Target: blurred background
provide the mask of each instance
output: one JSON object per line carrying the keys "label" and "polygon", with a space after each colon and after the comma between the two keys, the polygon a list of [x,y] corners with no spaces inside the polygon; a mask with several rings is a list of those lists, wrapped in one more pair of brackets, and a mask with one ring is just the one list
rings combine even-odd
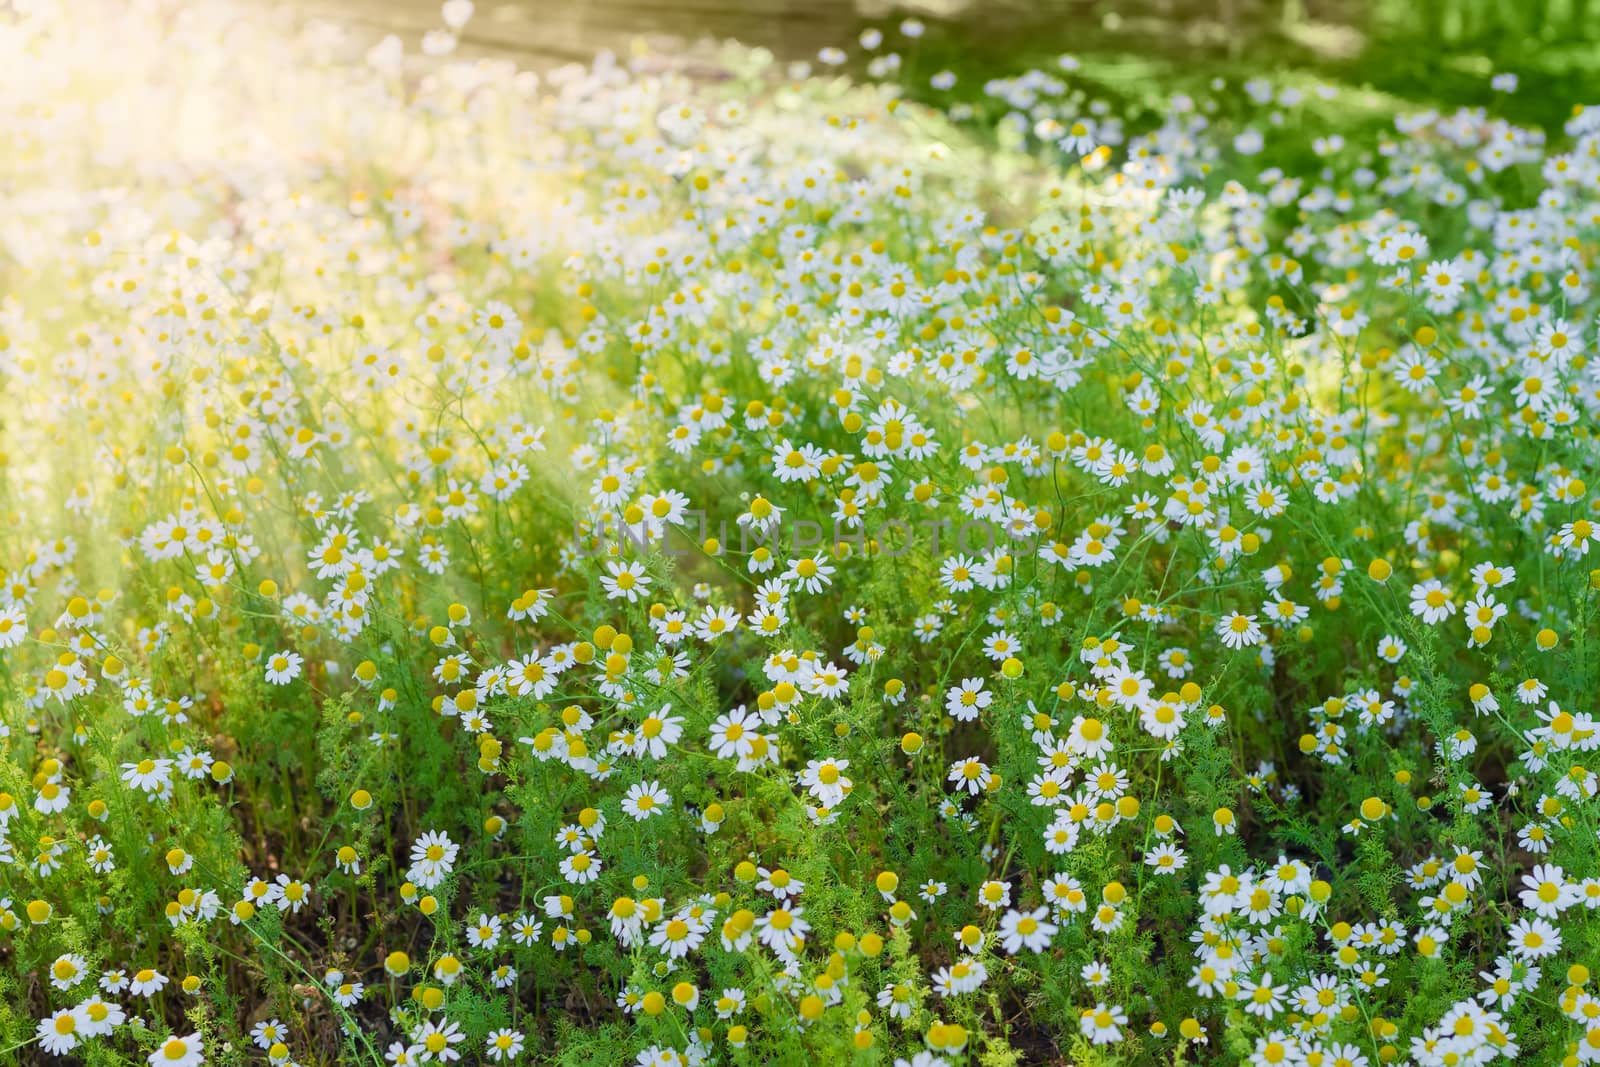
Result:
{"label": "blurred background", "polygon": [[[888,0],[480,0],[458,44],[459,51],[518,56],[529,66],[588,59],[601,48],[624,52],[643,39],[662,54],[681,54],[698,41],[730,38],[771,49],[781,60],[812,59],[826,45],[849,47],[866,27],[890,32],[908,15],[924,20],[928,31],[914,42],[894,41],[905,61],[901,77],[914,92],[932,74],[947,69],[975,96],[986,78],[1014,76],[1032,66],[1052,68],[1056,57],[1067,52],[1083,63],[1084,72],[1116,95],[1120,86],[1131,105],[1154,80],[1169,94],[1199,79],[1245,79],[1265,73],[1300,72],[1316,80],[1372,90],[1420,106],[1488,105],[1511,121],[1550,127],[1566,118],[1572,102],[1595,99],[1600,83],[1600,31],[1595,24],[1596,0],[915,0],[903,4]],[[437,0],[277,0],[274,4],[381,34],[396,33],[412,47],[441,22]],[[1489,79],[1505,72],[1518,76],[1517,93],[1495,92]]]}

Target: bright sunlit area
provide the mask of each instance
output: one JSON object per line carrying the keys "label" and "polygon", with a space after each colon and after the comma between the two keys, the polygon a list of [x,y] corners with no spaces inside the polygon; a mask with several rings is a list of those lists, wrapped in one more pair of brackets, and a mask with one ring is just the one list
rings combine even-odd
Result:
{"label": "bright sunlit area", "polygon": [[831,1067],[1463,1067],[1600,1064],[1600,552],[1596,260],[1600,253],[1600,106],[1600,38],[1587,0],[814,0],[216,0],[0,0],[0,1065]]}

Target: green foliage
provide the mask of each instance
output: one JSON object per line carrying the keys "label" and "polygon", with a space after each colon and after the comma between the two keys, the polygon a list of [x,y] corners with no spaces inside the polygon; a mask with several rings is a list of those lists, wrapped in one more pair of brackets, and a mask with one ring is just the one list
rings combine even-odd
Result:
{"label": "green foliage", "polygon": [[1591,269],[1600,257],[1600,122],[1522,129],[1469,112],[1396,120],[1393,98],[1327,89],[1308,73],[1247,86],[1138,56],[1119,68],[963,69],[959,94],[924,88],[937,40],[879,84],[786,72],[735,51],[724,79],[603,66],[532,81],[498,65],[395,66],[386,45],[354,64],[305,41],[218,78],[212,13],[161,24],[96,6],[104,23],[41,10],[0,23],[1,182],[23,205],[0,229],[0,378],[10,399],[0,498],[0,1059],[65,1054],[91,1064],[490,1062],[689,1064],[1376,1063],[1589,1062],[1600,1043],[1589,971],[1600,945],[1594,718],[1596,597]]}

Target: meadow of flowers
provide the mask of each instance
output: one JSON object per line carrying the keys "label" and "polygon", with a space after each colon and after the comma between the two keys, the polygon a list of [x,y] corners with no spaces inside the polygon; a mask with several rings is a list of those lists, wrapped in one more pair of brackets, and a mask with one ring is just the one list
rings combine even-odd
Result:
{"label": "meadow of flowers", "polygon": [[1600,251],[1600,111],[1574,107],[1563,130],[1518,129],[1482,110],[1398,114],[1369,135],[1347,136],[1326,117],[1375,106],[1342,88],[1264,79],[1172,99],[1155,120],[1127,121],[1068,59],[959,93],[949,71],[908,95],[896,70],[919,25],[888,26],[794,69],[731,46],[714,69],[609,59],[541,74],[445,55],[472,5],[448,3],[427,57],[220,8],[12,0],[0,34],[0,1063],[299,1064],[1228,1064],[1352,1067],[1600,1062],[1600,738],[1593,712],[1600,677],[1595,260]]}

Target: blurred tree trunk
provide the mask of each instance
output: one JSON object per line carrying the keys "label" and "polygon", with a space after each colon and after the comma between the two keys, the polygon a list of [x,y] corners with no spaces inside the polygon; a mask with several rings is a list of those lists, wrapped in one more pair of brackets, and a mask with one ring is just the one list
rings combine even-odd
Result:
{"label": "blurred tree trunk", "polygon": [[[1237,25],[1238,14],[1236,0],[1218,0],[1217,16],[1219,21],[1223,26],[1232,27]],[[1231,59],[1238,60],[1243,46],[1243,34],[1229,34],[1227,44],[1228,52]]]}

